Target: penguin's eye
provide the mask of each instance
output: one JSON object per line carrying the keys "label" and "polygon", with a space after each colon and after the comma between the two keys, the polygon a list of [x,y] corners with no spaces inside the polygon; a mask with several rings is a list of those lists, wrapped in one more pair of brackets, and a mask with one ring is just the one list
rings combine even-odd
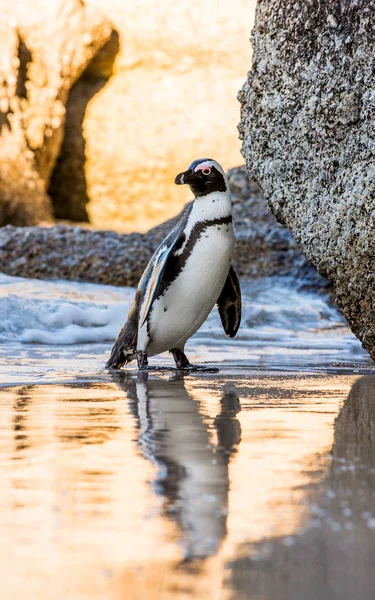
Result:
{"label": "penguin's eye", "polygon": [[211,168],[207,167],[203,169],[202,168],[202,173],[206,176],[208,176],[211,172]]}

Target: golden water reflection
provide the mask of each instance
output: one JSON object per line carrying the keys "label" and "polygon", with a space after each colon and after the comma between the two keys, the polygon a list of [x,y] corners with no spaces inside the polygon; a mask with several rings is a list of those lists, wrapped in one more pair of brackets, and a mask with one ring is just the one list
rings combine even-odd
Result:
{"label": "golden water reflection", "polygon": [[[210,598],[250,597],[277,598],[268,589],[264,579],[281,589],[279,581],[264,574],[262,560],[267,546],[268,557],[279,546],[285,551],[299,545],[315,516],[314,508],[337,483],[352,494],[359,477],[353,457],[351,470],[345,471],[341,460],[347,451],[361,456],[362,489],[361,513],[373,492],[371,468],[362,457],[372,457],[373,428],[366,425],[373,410],[368,379],[354,376],[268,377],[264,378],[151,376],[133,377],[121,372],[106,383],[26,386],[1,390],[0,461],[2,492],[0,499],[0,558],[2,598],[55,599]],[[258,572],[258,564],[263,580],[255,595],[253,574]],[[313,523],[314,532],[331,531],[324,520],[324,527]],[[333,503],[324,509],[335,520]],[[372,522],[369,514],[364,531],[371,531]],[[357,531],[355,520],[350,531]]]}

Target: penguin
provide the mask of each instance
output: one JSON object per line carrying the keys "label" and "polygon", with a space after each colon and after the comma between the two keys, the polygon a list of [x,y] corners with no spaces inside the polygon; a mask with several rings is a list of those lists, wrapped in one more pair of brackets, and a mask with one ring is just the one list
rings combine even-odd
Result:
{"label": "penguin", "polygon": [[184,352],[185,343],[202,326],[216,302],[224,332],[231,338],[236,335],[241,322],[241,294],[239,282],[231,263],[234,245],[231,197],[228,180],[222,167],[215,160],[204,158],[193,161],[187,170],[177,175],[174,183],[178,185],[189,185],[194,197],[194,202],[188,206],[180,219],[154,253],[141,278],[126,321],[122,328],[112,349],[106,368],[117,369],[137,358],[139,370],[148,369],[148,357],[168,351],[172,354],[177,369],[196,370],[211,370],[204,367],[191,365]]}

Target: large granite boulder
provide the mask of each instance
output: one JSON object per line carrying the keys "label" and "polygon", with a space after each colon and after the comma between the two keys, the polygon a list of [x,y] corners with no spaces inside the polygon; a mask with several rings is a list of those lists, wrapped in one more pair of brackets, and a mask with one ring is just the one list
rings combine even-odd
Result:
{"label": "large granite boulder", "polygon": [[70,89],[100,48],[109,40],[112,30],[110,23],[94,9],[86,6],[81,0],[43,0],[16,0],[12,2],[3,2],[0,27],[0,224],[30,225],[53,219],[53,209],[46,189],[60,149],[65,119],[65,106]]}
{"label": "large granite boulder", "polygon": [[85,0],[86,7],[100,11],[112,22],[119,36],[117,52],[113,66],[105,74],[102,64],[96,61],[77,83],[70,96],[67,107],[65,138],[49,191],[54,203],[55,213],[59,218],[90,221],[96,228],[114,229],[121,232],[146,231],[180,211],[189,198],[188,190],[177,193],[172,183],[174,176],[198,156],[212,156],[228,168],[242,163],[237,132],[238,112],[237,91],[251,57],[251,50],[247,40],[253,22],[255,1],[234,0],[230,3],[194,0],[188,2],[136,0]]}
{"label": "large granite boulder", "polygon": [[236,128],[238,117],[237,91],[251,56],[247,37],[253,22],[255,1],[234,0],[231,4],[196,0],[185,3],[166,0],[162,2],[110,0],[15,0],[4,4],[0,29],[0,151],[0,224],[29,225],[59,219],[90,222],[97,228],[114,229],[119,232],[146,231],[181,210],[189,197],[187,190],[177,194],[172,182],[174,176],[198,156],[212,156],[228,167],[242,163]]}
{"label": "large granite boulder", "polygon": [[263,0],[258,3],[253,39],[253,67],[239,96],[242,105],[240,135],[243,141],[242,150],[249,174],[258,181],[271,208],[279,221],[287,225],[309,260],[333,285],[339,307],[371,356],[375,358],[375,83],[374,25],[375,4],[373,0],[353,0],[309,2],[302,0]]}
{"label": "large granite boulder", "polygon": [[[37,227],[18,228],[10,226],[0,229],[0,271],[13,275],[46,279],[64,279],[95,282],[117,285],[136,285],[153,252],[178,219],[179,215],[145,234],[135,233],[122,235],[112,231],[102,231],[61,225],[49,228]],[[233,195],[233,212],[236,237],[234,264],[239,275],[253,277],[279,275],[291,275],[303,285],[321,286],[324,282],[308,264],[289,231],[278,223],[271,213],[257,184],[248,180],[244,167],[231,170],[228,175]]]}

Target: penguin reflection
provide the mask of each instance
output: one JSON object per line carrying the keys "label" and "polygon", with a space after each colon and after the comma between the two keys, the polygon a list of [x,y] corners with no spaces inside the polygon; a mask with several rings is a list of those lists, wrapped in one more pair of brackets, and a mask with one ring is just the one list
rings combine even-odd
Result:
{"label": "penguin reflection", "polygon": [[23,457],[22,451],[27,450],[30,446],[30,441],[28,433],[27,421],[29,414],[30,404],[32,400],[31,394],[32,390],[32,386],[24,386],[16,392],[14,407],[14,413],[13,424],[15,451],[14,458],[18,459]]}
{"label": "penguin reflection", "polygon": [[157,493],[165,496],[165,512],[176,520],[182,532],[182,541],[186,559],[203,558],[215,553],[226,534],[226,526],[229,482],[228,473],[228,464],[241,438],[240,426],[235,416],[240,409],[240,403],[234,392],[224,392],[221,402],[221,411],[214,423],[217,430],[218,446],[214,446],[210,438],[208,418],[200,411],[199,397],[194,397],[187,392],[183,378],[178,377],[172,380],[148,379],[147,372],[139,375],[137,381],[115,376],[118,386],[126,392],[131,401],[132,412],[137,420],[139,431],[138,442],[144,456],[158,467],[157,477],[153,484]]}

